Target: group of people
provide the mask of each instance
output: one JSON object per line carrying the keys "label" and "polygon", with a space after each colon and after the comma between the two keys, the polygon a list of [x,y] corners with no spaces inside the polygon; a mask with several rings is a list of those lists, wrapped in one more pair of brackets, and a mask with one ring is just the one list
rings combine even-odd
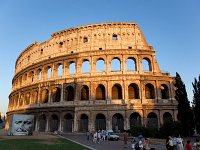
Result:
{"label": "group of people", "polygon": [[173,137],[169,136],[166,140],[166,146],[167,150],[184,150],[184,146],[185,148],[187,150],[200,150],[200,143],[199,139],[196,139],[196,143],[195,141],[193,145],[192,145],[190,140],[187,140],[186,144],[184,145],[184,142],[180,135],[176,138],[176,136],[171,136]]}
{"label": "group of people", "polygon": [[[149,143],[149,139],[147,138],[145,138],[141,135],[139,135],[137,141],[135,137],[131,137],[130,140],[132,150],[150,150]],[[126,146],[128,139],[128,135],[125,131],[124,136],[124,145]]]}
{"label": "group of people", "polygon": [[107,131],[105,130],[94,131],[90,130],[92,131],[87,131],[86,136],[87,134],[87,140],[93,139],[91,140],[95,143],[99,143],[99,145],[101,141],[104,141],[108,139],[107,137],[108,137]]}
{"label": "group of people", "polygon": [[168,138],[166,140],[166,146],[167,150],[184,150],[183,140],[180,135],[178,137],[174,136],[170,137],[172,136],[168,136]]}

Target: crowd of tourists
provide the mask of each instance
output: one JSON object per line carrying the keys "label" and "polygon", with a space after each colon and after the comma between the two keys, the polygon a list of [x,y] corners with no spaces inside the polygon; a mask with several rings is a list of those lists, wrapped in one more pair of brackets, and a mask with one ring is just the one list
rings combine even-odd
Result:
{"label": "crowd of tourists", "polygon": [[87,140],[91,140],[95,143],[99,143],[99,144],[103,141],[109,140],[108,139],[108,134],[107,130],[99,130],[97,131],[93,130],[89,130],[91,131],[87,131],[86,136],[87,136]]}
{"label": "crowd of tourists", "polygon": [[183,137],[182,139],[180,135],[178,137],[174,136],[171,137],[170,135],[166,140],[166,146],[167,150],[185,150],[183,149],[190,150],[200,150],[200,142],[198,138],[197,137],[196,141],[192,144],[190,140],[187,140],[186,144],[184,145]]}

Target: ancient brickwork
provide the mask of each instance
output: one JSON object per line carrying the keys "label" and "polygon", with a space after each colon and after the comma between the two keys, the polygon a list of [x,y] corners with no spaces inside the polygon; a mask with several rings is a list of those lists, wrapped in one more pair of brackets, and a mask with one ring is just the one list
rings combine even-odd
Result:
{"label": "ancient brickwork", "polygon": [[12,83],[12,91],[9,97],[9,105],[7,114],[19,113],[34,114],[36,122],[35,127],[35,131],[42,131],[51,132],[55,130],[61,130],[65,132],[84,132],[89,129],[112,129],[116,131],[130,128],[132,126],[139,125],[159,127],[166,119],[170,119],[177,120],[177,103],[174,97],[173,77],[168,73],[161,72],[155,57],[155,52],[152,46],[149,46],[137,24],[132,22],[113,22],[109,23],[94,24],[72,28],[57,32],[51,35],[52,38],[42,43],[38,42],[33,43],[21,53],[16,62],[15,69],[15,74]]}

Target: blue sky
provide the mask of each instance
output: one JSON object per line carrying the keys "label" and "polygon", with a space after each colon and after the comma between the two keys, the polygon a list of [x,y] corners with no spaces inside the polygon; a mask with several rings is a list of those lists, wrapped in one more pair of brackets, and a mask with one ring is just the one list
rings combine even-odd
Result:
{"label": "blue sky", "polygon": [[177,71],[186,85],[189,99],[192,100],[192,83],[196,77],[200,74],[200,63],[199,59],[200,53],[200,0],[98,0],[31,0],[0,0],[0,76],[0,112],[7,112],[8,98],[11,91],[11,84],[14,73],[15,62],[20,53],[29,45],[35,41],[39,41],[42,42],[49,39],[51,34],[60,30],[72,27],[89,24],[107,22],[118,22],[122,21],[129,22],[136,22],[141,29],[149,44],[153,46],[156,51],[156,57],[162,71],[169,71],[173,77]]}

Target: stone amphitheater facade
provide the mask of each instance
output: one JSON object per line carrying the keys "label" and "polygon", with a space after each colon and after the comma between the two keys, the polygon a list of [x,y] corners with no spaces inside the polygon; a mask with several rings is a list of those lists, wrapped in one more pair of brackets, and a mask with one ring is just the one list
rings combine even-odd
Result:
{"label": "stone amphitheater facade", "polygon": [[149,46],[142,32],[136,23],[132,22],[109,22],[111,23],[92,24],[63,30],[52,34],[50,39],[42,43],[36,42],[27,47],[19,56],[16,61],[15,68],[15,74],[12,81],[12,91],[9,96],[8,117],[12,114],[35,114],[35,131],[48,132],[52,132],[55,130],[61,130],[64,132],[84,132],[90,129],[96,130],[103,129],[112,129],[116,131],[120,131],[128,129],[132,126],[142,125],[148,127],[160,127],[166,119],[170,119],[177,120],[177,104],[173,84],[174,78],[168,73],[161,72],[155,57],[155,51],[152,46]]}

